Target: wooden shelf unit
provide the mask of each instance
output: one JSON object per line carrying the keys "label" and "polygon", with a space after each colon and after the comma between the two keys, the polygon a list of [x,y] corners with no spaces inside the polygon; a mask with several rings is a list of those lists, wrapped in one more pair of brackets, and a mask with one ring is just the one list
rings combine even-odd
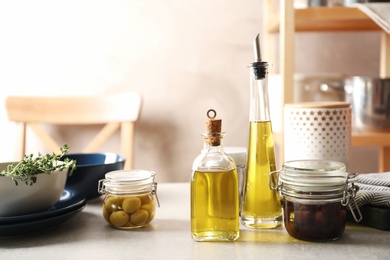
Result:
{"label": "wooden shelf unit", "polygon": [[[315,7],[317,8],[294,9],[295,25],[295,31],[298,32],[341,31],[379,31],[382,29],[365,14],[357,8],[351,7]],[[274,14],[268,23],[267,30],[272,33],[279,32],[280,22],[280,15]]]}
{"label": "wooden shelf unit", "polygon": [[[294,9],[293,1],[279,0],[279,12],[275,13],[275,5],[276,0],[263,0],[263,34],[265,37],[265,49],[271,53],[275,53],[274,46],[274,37],[275,33],[280,33],[279,42],[280,72],[282,84],[282,105],[293,102],[294,70],[294,44],[295,32],[314,32],[337,31],[382,31],[381,43],[380,74],[381,77],[390,77],[390,35],[385,32],[365,14],[357,8],[347,7],[322,7],[299,9]],[[390,133],[352,133],[352,146],[373,146],[380,147],[379,164],[378,172],[390,171]],[[277,139],[280,144],[279,158],[283,161],[283,134],[277,133]],[[271,60],[276,60],[276,56],[272,56]]]}

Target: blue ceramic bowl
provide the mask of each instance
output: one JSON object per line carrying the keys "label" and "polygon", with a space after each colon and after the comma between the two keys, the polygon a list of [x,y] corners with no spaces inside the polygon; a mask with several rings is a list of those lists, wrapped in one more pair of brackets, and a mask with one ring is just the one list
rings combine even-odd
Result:
{"label": "blue ceramic bowl", "polygon": [[105,174],[108,172],[118,170],[123,170],[126,158],[122,156],[115,153],[75,153],[65,155],[64,158],[76,160],[76,168],[72,175],[68,177],[66,183],[65,188],[77,191],[83,194],[87,200],[93,199],[98,197],[101,195],[98,191],[98,181],[105,178]]}

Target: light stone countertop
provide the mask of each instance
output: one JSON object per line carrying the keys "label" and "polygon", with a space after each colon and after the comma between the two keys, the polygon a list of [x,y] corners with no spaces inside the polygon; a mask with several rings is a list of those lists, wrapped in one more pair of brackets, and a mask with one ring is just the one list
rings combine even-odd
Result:
{"label": "light stone countertop", "polygon": [[17,237],[0,238],[0,260],[13,259],[120,259],[287,259],[384,259],[390,259],[390,232],[353,224],[348,224],[342,237],[338,240],[330,242],[307,242],[298,240],[289,236],[283,227],[271,230],[253,230],[242,227],[240,233],[240,238],[235,242],[196,242],[192,240],[190,230],[190,194],[188,183],[160,183],[157,191],[161,206],[157,209],[156,216],[149,227],[128,231],[118,230],[110,227],[104,220],[101,212],[102,198],[89,201],[86,207],[82,211],[66,222],[50,230],[30,235]]}

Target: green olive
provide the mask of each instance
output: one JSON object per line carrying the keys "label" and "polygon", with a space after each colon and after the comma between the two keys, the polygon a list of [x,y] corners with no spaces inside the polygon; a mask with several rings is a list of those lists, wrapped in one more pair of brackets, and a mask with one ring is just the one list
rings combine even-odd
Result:
{"label": "green olive", "polygon": [[124,225],[122,227],[130,228],[134,228],[135,226],[135,225],[131,223],[130,219],[129,217],[129,221]]}
{"label": "green olive", "polygon": [[140,208],[141,204],[141,199],[137,197],[132,197],[124,199],[122,203],[122,207],[125,212],[130,214],[136,211]]}
{"label": "green olive", "polygon": [[109,213],[105,207],[103,207],[103,216],[106,221],[110,223],[110,211]]}
{"label": "green olive", "polygon": [[131,215],[130,218],[131,223],[135,225],[136,226],[140,226],[144,225],[147,221],[149,217],[149,214],[147,210],[141,209]]}
{"label": "green olive", "polygon": [[154,212],[154,205],[152,204],[143,204],[140,208],[140,209],[144,209],[148,211],[150,214],[153,210]]}
{"label": "green olive", "polygon": [[140,196],[140,198],[142,202],[142,204],[149,204],[152,200],[152,199],[151,195],[147,194],[146,195]]}
{"label": "green olive", "polygon": [[142,205],[140,209],[142,209],[147,210],[149,214],[149,218],[148,218],[147,222],[149,222],[154,218],[155,212],[155,206],[153,202],[148,204]]}
{"label": "green olive", "polygon": [[120,227],[124,225],[128,222],[129,217],[127,213],[123,211],[114,211],[110,216],[110,222],[113,226],[118,227]]}
{"label": "green olive", "polygon": [[104,206],[109,213],[122,209],[122,204],[123,200],[122,198],[114,197],[107,197],[107,198],[104,203]]}

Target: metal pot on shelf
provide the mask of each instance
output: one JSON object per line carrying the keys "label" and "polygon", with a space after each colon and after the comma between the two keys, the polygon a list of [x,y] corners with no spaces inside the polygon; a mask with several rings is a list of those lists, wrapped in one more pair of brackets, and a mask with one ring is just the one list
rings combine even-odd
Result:
{"label": "metal pot on shelf", "polygon": [[351,77],[340,74],[295,74],[294,102],[341,101],[346,101],[351,103],[352,111],[352,123],[354,131],[377,132],[390,132],[390,78],[361,77],[357,76]]}
{"label": "metal pot on shelf", "polygon": [[381,78],[359,77],[351,77],[347,79],[345,87],[346,97],[346,101],[350,102],[352,107],[352,122],[354,129],[358,131],[379,132],[390,132],[390,78]]}
{"label": "metal pot on shelf", "polygon": [[295,88],[294,89],[294,102],[298,102],[337,101],[345,101],[345,93],[344,89],[346,82],[347,76],[342,74],[326,73],[321,73],[319,74],[298,74],[294,75]]}

